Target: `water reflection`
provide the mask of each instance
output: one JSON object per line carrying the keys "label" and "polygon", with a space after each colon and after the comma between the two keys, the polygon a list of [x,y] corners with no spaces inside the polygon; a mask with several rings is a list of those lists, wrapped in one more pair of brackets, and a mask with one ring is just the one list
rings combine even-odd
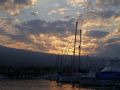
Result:
{"label": "water reflection", "polygon": [[59,85],[54,82],[50,82],[50,90],[95,90],[93,89],[87,89],[83,88],[73,87],[72,85],[68,84]]}
{"label": "water reflection", "polygon": [[41,80],[0,80],[0,90],[120,90],[120,89],[112,88],[101,88],[103,87],[99,88],[86,88],[76,87],[72,87],[72,85],[66,84],[62,85],[58,85],[58,84],[52,81],[51,83],[51,81]]}

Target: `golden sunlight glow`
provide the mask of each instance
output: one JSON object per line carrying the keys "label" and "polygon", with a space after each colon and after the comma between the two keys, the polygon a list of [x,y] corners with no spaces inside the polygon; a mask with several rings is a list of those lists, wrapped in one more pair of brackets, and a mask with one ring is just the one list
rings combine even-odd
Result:
{"label": "golden sunlight glow", "polygon": [[110,20],[104,19],[106,20],[102,19],[96,19],[94,20],[85,20],[83,26],[81,27],[86,28],[99,27],[110,27],[112,23],[112,20]]}
{"label": "golden sunlight glow", "polygon": [[31,0],[32,4],[33,5],[37,3],[37,0]]}
{"label": "golden sunlight glow", "polygon": [[[64,38],[62,38],[48,34],[42,34],[44,33],[37,35],[30,35],[29,37],[33,43],[39,44],[46,48],[47,48],[48,51],[46,52],[50,53],[59,54],[57,53],[62,54],[68,54],[72,55],[73,53],[73,49],[74,35],[70,35]],[[90,53],[94,52],[94,49],[92,49],[97,47],[96,43],[83,42],[82,44],[82,48],[81,53],[82,55],[86,55]],[[79,39],[76,46],[76,55],[78,55],[78,53]],[[89,39],[88,38],[84,38],[86,41],[90,41],[86,39]],[[90,49],[84,49],[86,48],[92,48]],[[76,37],[79,38],[79,36]]]}
{"label": "golden sunlight glow", "polygon": [[67,3],[72,6],[75,7],[82,6],[86,4],[87,0],[67,0]]}
{"label": "golden sunlight glow", "polygon": [[25,42],[15,42],[7,45],[5,45],[5,46],[18,49],[26,49],[32,51],[40,51],[32,46],[32,45],[24,43]]}
{"label": "golden sunlight glow", "polygon": [[[49,53],[60,54],[72,55],[73,53],[74,34],[72,34],[68,32],[66,32],[67,35],[63,37],[60,36],[60,37],[56,34],[39,33],[37,34],[30,34],[29,33],[28,38],[31,43],[27,44],[26,42],[14,41],[10,42],[9,38],[8,37],[4,37],[1,41],[1,43],[8,47],[11,47],[21,49],[25,49],[35,51],[45,52]],[[113,33],[108,35],[105,37],[98,40],[94,38],[89,38],[91,37],[86,36],[86,34],[85,34],[87,30],[86,29],[90,27],[91,29],[95,27],[108,27],[113,25],[109,22],[112,20],[101,21],[104,19],[99,19],[91,20],[87,19],[89,20],[85,20],[82,27],[83,28],[82,39],[81,55],[83,55],[94,54],[96,50],[99,46],[98,42],[101,41],[103,43],[110,39],[112,37],[118,37],[120,36],[118,23],[115,24],[117,28],[116,29]],[[2,21],[0,27],[4,26],[3,25],[7,27],[4,29],[6,33],[16,35],[20,33],[18,32],[14,32],[14,30],[11,25],[6,23],[6,21],[3,22]],[[77,35],[76,51],[76,55],[80,54],[79,53],[79,35]],[[116,22],[120,21],[119,17],[118,16],[115,20],[114,18],[114,22]],[[113,16],[112,19],[113,21]],[[1,37],[3,37],[2,35]],[[5,43],[6,42],[8,43]]]}

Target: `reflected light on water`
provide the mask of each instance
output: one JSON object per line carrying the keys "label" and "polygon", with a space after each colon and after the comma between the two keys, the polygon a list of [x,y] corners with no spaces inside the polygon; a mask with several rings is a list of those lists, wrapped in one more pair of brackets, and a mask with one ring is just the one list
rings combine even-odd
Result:
{"label": "reflected light on water", "polygon": [[56,82],[52,81],[53,82],[45,80],[41,80],[37,79],[39,80],[0,80],[0,90],[116,90],[120,90],[120,89],[109,88],[105,88],[103,89],[103,87],[93,88],[88,88],[76,87],[72,87],[72,85],[68,84],[59,85],[61,84],[58,85]]}
{"label": "reflected light on water", "polygon": [[73,87],[72,85],[68,84],[59,85],[57,84],[53,81],[54,82],[50,82],[50,90],[95,90],[93,89],[89,89],[81,88]]}
{"label": "reflected light on water", "polygon": [[0,80],[0,90],[94,90],[92,89],[87,89],[81,88],[73,87],[70,85],[69,84],[59,85],[57,83],[49,81],[43,80]]}

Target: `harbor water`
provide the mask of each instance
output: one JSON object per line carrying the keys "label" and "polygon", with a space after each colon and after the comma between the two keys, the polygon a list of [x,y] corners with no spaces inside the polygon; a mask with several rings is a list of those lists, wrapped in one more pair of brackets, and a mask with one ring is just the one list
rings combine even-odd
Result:
{"label": "harbor water", "polygon": [[[110,90],[110,88],[103,89],[102,87],[100,88],[96,88],[90,87],[92,88],[85,87],[87,88],[83,87],[85,88],[81,87],[75,87],[77,86],[73,87],[73,86],[69,84],[65,84],[59,85],[54,81],[40,80],[0,80],[0,90]],[[112,88],[111,90],[115,90],[117,89]]]}

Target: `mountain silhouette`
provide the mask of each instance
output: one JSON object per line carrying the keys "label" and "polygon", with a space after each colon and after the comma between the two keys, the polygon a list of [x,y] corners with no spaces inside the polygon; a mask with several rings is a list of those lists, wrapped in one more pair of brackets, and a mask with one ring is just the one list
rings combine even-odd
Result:
{"label": "mountain silhouette", "polygon": [[[35,52],[26,50],[18,49],[10,48],[2,46],[0,46],[0,65],[5,66],[20,67],[36,66],[41,67],[50,66],[54,67],[53,66],[59,65],[60,66],[61,59],[61,55],[59,55],[59,57],[55,54],[51,54],[39,52]],[[106,66],[106,64],[108,61],[108,59],[107,58],[95,57],[90,57],[82,56],[81,59],[81,67],[84,68],[89,69],[93,69],[94,72],[94,69],[99,68]],[[61,66],[71,65],[71,56],[67,55],[68,56],[64,55],[62,57],[63,65]],[[73,62],[73,66],[76,67],[78,66],[79,60],[77,56],[76,55],[76,59]],[[57,65],[56,63],[57,60]]]}
{"label": "mountain silhouette", "polygon": [[14,67],[19,66],[45,66],[49,65],[53,66],[54,64],[53,65],[56,55],[52,54],[49,54],[40,52],[36,52],[30,51],[19,49],[10,48],[2,46],[0,46],[0,65],[11,66],[16,66]]}

